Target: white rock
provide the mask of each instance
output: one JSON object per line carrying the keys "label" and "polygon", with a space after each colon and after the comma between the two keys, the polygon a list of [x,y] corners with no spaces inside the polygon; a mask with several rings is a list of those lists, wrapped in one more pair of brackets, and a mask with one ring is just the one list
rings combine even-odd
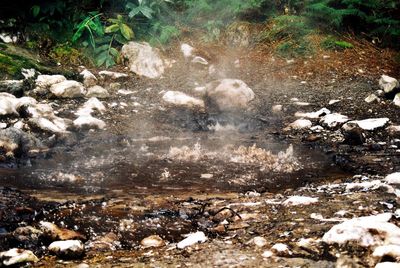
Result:
{"label": "white rock", "polygon": [[20,264],[30,262],[36,262],[40,260],[34,255],[35,254],[31,251],[22,249],[14,248],[7,251],[1,252],[0,253],[0,261],[1,259],[3,265],[8,266]]}
{"label": "white rock", "polygon": [[106,123],[105,122],[90,115],[82,115],[77,118],[77,119],[73,121],[73,125],[76,127],[81,128],[90,128],[103,129],[106,127]]}
{"label": "white rock", "polygon": [[400,172],[397,172],[390,174],[386,176],[384,180],[388,183],[391,184],[400,184]]}
{"label": "white rock", "polygon": [[374,267],[377,268],[400,268],[400,263],[390,262],[381,262],[383,263],[379,263]]}
{"label": "white rock", "polygon": [[37,89],[38,88],[45,89],[49,89],[52,85],[60,83],[67,80],[63,75],[39,75],[35,81]]}
{"label": "white rock", "polygon": [[350,121],[346,123],[343,127],[344,130],[351,128],[351,125],[354,124],[358,125],[361,129],[370,131],[383,127],[389,122],[389,118],[371,118],[373,119],[358,120]]}
{"label": "white rock", "polygon": [[287,245],[282,243],[278,243],[274,245],[274,246],[270,249],[279,253],[282,253],[291,254],[291,253]]}
{"label": "white rock", "polygon": [[195,49],[191,46],[187,44],[185,44],[185,43],[181,45],[181,50],[185,58],[188,58],[193,56],[193,53]]}
{"label": "white rock", "polygon": [[383,187],[387,186],[379,180],[374,180],[372,181],[367,181],[356,183],[350,183],[346,184],[346,191],[359,190],[365,191],[378,189],[379,188],[383,186]]}
{"label": "white rock", "polygon": [[69,120],[60,118],[54,118],[59,120],[51,121],[47,118],[41,117],[39,118],[30,118],[29,123],[43,130],[54,133],[64,133],[68,132],[67,129],[68,125],[70,124]]}
{"label": "white rock", "polygon": [[6,93],[0,93],[0,115],[19,115],[16,109],[16,105],[17,101],[16,97],[10,94]]}
{"label": "white rock", "polygon": [[331,128],[335,128],[336,127],[340,124],[346,123],[349,119],[347,116],[336,113],[331,113],[333,114],[329,114],[323,117],[320,121],[322,124],[326,125]]}
{"label": "white rock", "polygon": [[282,105],[276,105],[272,106],[272,112],[274,113],[278,113],[282,111],[283,107]]}
{"label": "white rock", "polygon": [[399,83],[396,79],[386,75],[382,75],[379,81],[379,85],[384,92],[386,93],[390,93],[394,89],[397,87],[399,87]]}
{"label": "white rock", "polygon": [[376,248],[375,249],[373,253],[373,256],[376,257],[380,257],[389,256],[395,258],[396,258],[400,257],[400,245],[384,245]]}
{"label": "white rock", "polygon": [[95,75],[88,70],[86,69],[79,74],[82,76],[83,76],[83,83],[85,87],[92,87],[96,85],[98,81]]}
{"label": "white rock", "polygon": [[306,119],[299,119],[288,125],[289,126],[285,129],[293,129],[298,130],[303,129],[307,129],[311,127],[312,127],[312,122],[310,120]]}
{"label": "white rock", "polygon": [[21,74],[23,75],[25,79],[29,79],[34,77],[36,73],[36,70],[32,68],[31,69],[27,69],[23,68],[21,70]]}
{"label": "white rock", "polygon": [[258,247],[263,247],[267,244],[267,240],[263,237],[259,236],[253,238],[253,243]]}
{"label": "white rock", "polygon": [[330,100],[328,104],[328,105],[332,105],[336,103],[340,102],[340,100],[334,99],[335,100]]}
{"label": "white rock", "polygon": [[140,243],[143,248],[156,248],[163,247],[165,244],[164,240],[159,236],[157,235],[153,235],[148,237],[147,237],[143,239]]}
{"label": "white rock", "polygon": [[204,108],[205,106],[204,101],[187,95],[184,93],[177,91],[167,91],[163,96],[162,98],[165,103],[176,106],[183,106],[191,108],[196,107]]}
{"label": "white rock", "polygon": [[82,97],[84,96],[86,92],[82,84],[76,81],[72,80],[67,80],[57,84],[53,84],[50,88],[50,92],[56,96],[58,97],[65,98],[71,98]]}
{"label": "white rock", "polygon": [[0,129],[5,129],[7,127],[7,123],[5,123],[1,122],[0,125]]}
{"label": "white rock", "polygon": [[161,76],[164,72],[165,66],[163,61],[157,49],[153,48],[147,43],[130,42],[124,45],[121,50],[121,55],[128,63],[130,70],[140,76],[144,76],[150,78],[157,78]]}
{"label": "white rock", "polygon": [[365,98],[365,102],[370,103],[374,102],[375,101],[379,101],[379,96],[378,98],[375,94],[371,94]]}
{"label": "white rock", "polygon": [[255,97],[253,90],[247,86],[245,82],[237,79],[224,79],[216,81],[207,84],[206,89],[206,94],[208,99],[214,104],[215,104],[220,111],[232,111],[244,109],[248,108],[249,104]]}
{"label": "white rock", "polygon": [[265,258],[270,258],[274,256],[274,254],[271,250],[267,250],[263,252],[262,257]]}
{"label": "white rock", "polygon": [[185,247],[191,246],[198,243],[203,243],[207,241],[207,238],[204,232],[199,231],[197,232],[188,234],[186,238],[178,243],[177,246],[177,248],[182,249],[187,248]]}
{"label": "white rock", "polygon": [[203,58],[199,56],[197,56],[193,58],[191,62],[194,64],[207,65],[209,64],[208,61]]}
{"label": "white rock", "polygon": [[86,97],[88,97],[107,98],[110,96],[108,92],[105,88],[104,88],[100,86],[96,85],[87,89]]}
{"label": "white rock", "polygon": [[103,79],[110,79],[115,80],[123,78],[125,78],[129,77],[129,75],[124,73],[108,71],[103,70],[105,71],[100,71],[99,74]]}
{"label": "white rock", "polygon": [[311,104],[307,102],[298,101],[296,102],[292,103],[298,106],[308,106]]}
{"label": "white rock", "polygon": [[397,95],[396,93],[394,100],[393,101],[394,105],[395,105],[400,107],[400,93],[398,93]]}
{"label": "white rock", "polygon": [[385,244],[400,244],[400,228],[393,224],[388,222],[393,217],[391,213],[378,214],[378,215],[356,218],[351,219],[334,226],[323,236],[322,241],[329,244],[337,243],[339,244],[343,244],[347,242],[352,241],[359,243],[362,247],[377,246]]}
{"label": "white rock", "polygon": [[121,95],[130,95],[135,93],[136,92],[128,90],[120,89],[117,93]]}
{"label": "white rock", "polygon": [[282,203],[282,205],[286,206],[290,206],[307,205],[312,204],[318,202],[318,198],[315,198],[303,196],[291,196]]}
{"label": "white rock", "polygon": [[94,96],[87,101],[85,103],[83,106],[88,109],[95,110],[102,112],[106,111],[106,108],[103,103],[96,98]]}
{"label": "white rock", "polygon": [[51,252],[59,256],[70,257],[77,257],[81,256],[84,252],[84,247],[83,243],[79,240],[67,240],[63,241],[56,241],[51,243],[48,248],[50,252]]}
{"label": "white rock", "polygon": [[37,104],[37,102],[34,98],[30,97],[21,97],[16,100],[15,107],[17,109],[21,108],[23,106],[33,106]]}
{"label": "white rock", "polygon": [[327,115],[331,113],[330,110],[326,109],[327,108],[323,108],[319,110],[319,111],[307,113],[300,112],[296,112],[295,115],[297,117],[312,119],[316,119],[322,116]]}

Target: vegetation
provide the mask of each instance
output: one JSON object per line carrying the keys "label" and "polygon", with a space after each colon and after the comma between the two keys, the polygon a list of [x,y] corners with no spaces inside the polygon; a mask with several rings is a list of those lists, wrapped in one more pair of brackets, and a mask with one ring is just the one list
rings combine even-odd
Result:
{"label": "vegetation", "polygon": [[350,31],[382,46],[400,47],[400,2],[396,0],[228,0],[66,0],[8,0],[0,5],[0,31],[17,35],[19,41],[29,48],[38,49],[56,61],[82,65],[82,53],[96,65],[109,67],[119,62],[119,50],[122,45],[131,40],[144,40],[156,45],[162,45],[193,32],[200,33],[205,41],[214,41],[219,39],[225,27],[237,20],[245,20],[253,22],[265,22],[267,27],[260,37],[260,42],[278,42],[277,49],[278,53],[291,57],[305,55],[313,51],[309,41],[309,36],[318,32],[327,34],[328,38],[321,43],[323,49],[348,49],[354,46],[330,35]]}

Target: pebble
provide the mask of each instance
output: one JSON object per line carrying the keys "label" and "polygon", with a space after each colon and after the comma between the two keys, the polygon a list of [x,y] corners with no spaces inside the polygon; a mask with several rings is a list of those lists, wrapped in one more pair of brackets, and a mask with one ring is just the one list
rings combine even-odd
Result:
{"label": "pebble", "polygon": [[177,244],[177,248],[182,249],[193,245],[199,243],[203,243],[207,241],[207,238],[204,232],[198,231],[199,232],[192,233],[187,235],[185,239],[181,241]]}
{"label": "pebble", "polygon": [[143,248],[157,248],[165,246],[165,242],[164,241],[160,236],[156,235],[152,235],[152,236],[147,237],[142,240],[141,241],[140,243]]}
{"label": "pebble", "polygon": [[48,248],[50,252],[51,252],[57,255],[57,256],[69,258],[78,258],[82,256],[84,252],[84,247],[83,243],[79,240],[66,240],[64,241],[56,241],[51,243]]}

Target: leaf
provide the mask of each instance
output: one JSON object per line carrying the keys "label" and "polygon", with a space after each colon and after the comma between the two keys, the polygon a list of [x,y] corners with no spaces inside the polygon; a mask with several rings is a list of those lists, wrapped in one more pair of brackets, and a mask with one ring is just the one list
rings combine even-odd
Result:
{"label": "leaf", "polygon": [[134,35],[133,31],[132,30],[129,26],[125,24],[121,24],[120,31],[121,29],[121,34],[128,40],[129,40],[133,39]]}
{"label": "leaf", "polygon": [[105,28],[105,33],[110,33],[117,32],[120,28],[118,24],[115,24],[111,25]]}
{"label": "leaf", "polygon": [[71,41],[73,42],[71,43],[75,43],[82,35],[84,28],[79,28],[75,33],[73,36]]}
{"label": "leaf", "polygon": [[127,42],[127,41],[122,35],[118,34],[116,36],[115,34],[114,40],[115,40],[122,45],[126,44]]}
{"label": "leaf", "polygon": [[145,6],[141,6],[140,9],[140,11],[146,18],[151,19],[152,17],[153,10],[150,8]]}
{"label": "leaf", "polygon": [[139,8],[135,8],[131,10],[128,14],[129,17],[132,18],[136,16],[136,15],[140,13],[140,9]]}
{"label": "leaf", "polygon": [[40,6],[36,5],[33,5],[31,9],[33,17],[37,17],[40,12]]}
{"label": "leaf", "polygon": [[110,54],[116,58],[119,57],[119,53],[118,50],[112,47],[111,47],[109,51]]}

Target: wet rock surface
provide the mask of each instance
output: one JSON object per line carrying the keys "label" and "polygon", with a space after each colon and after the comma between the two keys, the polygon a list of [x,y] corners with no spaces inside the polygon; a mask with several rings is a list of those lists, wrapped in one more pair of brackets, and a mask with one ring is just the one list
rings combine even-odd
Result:
{"label": "wet rock surface", "polygon": [[[5,125],[2,133],[10,132],[1,147],[0,192],[0,253],[14,249],[29,250],[40,260],[32,259],[35,267],[112,267],[177,267],[344,267],[381,267],[398,259],[399,180],[400,160],[397,108],[388,97],[367,104],[365,97],[379,89],[379,76],[346,79],[335,82],[308,81],[304,83],[295,80],[285,82],[264,72],[268,66],[261,65],[253,71],[255,62],[245,56],[240,58],[240,68],[234,67],[238,55],[220,55],[220,66],[214,62],[217,72],[205,75],[203,68],[188,74],[185,62],[195,57],[195,51],[185,46],[186,58],[178,50],[176,58],[182,60],[166,71],[160,79],[131,78],[122,71],[91,73],[99,79],[85,82],[84,88],[99,86],[107,90],[109,96],[101,101],[83,93],[79,98],[46,98],[52,85],[65,81],[61,78],[42,77],[34,86],[45,88],[45,95],[33,94],[35,101],[9,97],[11,104],[23,103],[0,118]],[[239,109],[203,109],[202,105],[169,105],[162,99],[169,90],[202,99],[209,83],[232,76],[244,82],[254,95],[244,95],[245,100],[238,105]],[[81,118],[101,120],[103,128],[80,122]],[[42,126],[63,127],[61,131],[47,130],[31,120],[40,120]],[[297,120],[307,123],[302,127],[287,127]],[[36,148],[44,144],[47,149],[45,153]],[[193,88],[205,86],[205,90],[193,91]]]}

